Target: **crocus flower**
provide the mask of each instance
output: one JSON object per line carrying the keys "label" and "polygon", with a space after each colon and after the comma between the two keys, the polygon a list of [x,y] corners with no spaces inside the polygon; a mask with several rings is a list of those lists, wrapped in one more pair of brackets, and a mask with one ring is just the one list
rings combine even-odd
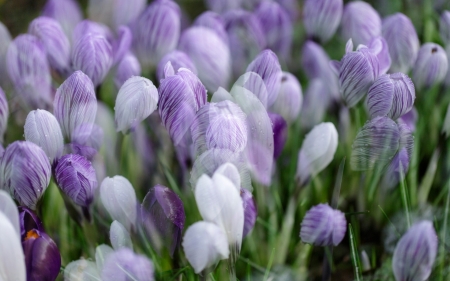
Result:
{"label": "crocus flower", "polygon": [[184,145],[189,134],[189,129],[195,117],[196,112],[206,103],[206,90],[203,85],[197,77],[197,76],[187,69],[180,68],[177,73],[162,80],[161,84],[158,90],[159,94],[159,103],[158,107],[162,122],[168,131],[175,145]]}
{"label": "crocus flower", "polygon": [[256,16],[260,22],[266,39],[266,47],[270,49],[280,56],[280,58],[286,59],[289,57],[292,43],[293,29],[292,23],[287,12],[277,2],[265,0],[261,2],[255,11]]}
{"label": "crocus flower", "polygon": [[89,34],[101,36],[105,38],[110,44],[113,40],[114,36],[110,29],[105,25],[94,21],[88,20],[87,19],[78,23],[73,31],[72,39],[73,43],[74,44],[82,39],[85,35]]}
{"label": "crocus flower", "polygon": [[301,229],[300,236],[303,242],[319,246],[337,246],[343,239],[346,233],[347,223],[344,215],[341,211],[333,209],[327,204],[319,204],[308,210],[301,224]]}
{"label": "crocus flower", "polygon": [[130,182],[125,178],[121,176],[115,176],[112,178],[108,177],[104,179],[100,187],[100,196],[102,203],[113,219],[119,221],[128,230],[136,224],[137,211],[136,204],[137,201],[134,189]]}
{"label": "crocus flower", "polygon": [[301,86],[297,78],[292,74],[288,72],[283,72],[281,79],[281,83],[277,98],[271,108],[271,111],[281,115],[288,123],[294,122],[297,118],[300,112],[302,105],[303,101],[302,90]]}
{"label": "crocus flower", "polygon": [[16,233],[19,238],[21,237],[21,228],[19,222],[19,216],[18,209],[15,203],[9,194],[9,193],[4,190],[0,189],[0,213],[2,213],[8,218]]}
{"label": "crocus flower", "polygon": [[197,17],[193,24],[195,26],[201,26],[206,27],[212,29],[227,45],[228,43],[228,35],[225,28],[225,23],[221,15],[211,11],[205,11]]}
{"label": "crocus flower", "polygon": [[397,13],[383,19],[382,28],[382,35],[386,40],[389,47],[389,51],[392,62],[390,72],[400,72],[407,73],[411,68],[415,62],[420,45],[416,31],[410,19],[402,13]]}
{"label": "crocus flower", "polygon": [[243,204],[244,212],[244,219],[243,238],[245,238],[250,232],[253,228],[255,224],[257,216],[257,210],[256,205],[251,192],[247,189],[241,188],[240,193]]}
{"label": "crocus flower", "polygon": [[186,257],[196,273],[199,273],[203,270],[213,265],[220,260],[229,258],[229,250],[226,233],[220,227],[213,223],[204,221],[200,221],[195,223],[188,228],[184,235],[182,244]]}
{"label": "crocus flower", "polygon": [[133,253],[133,251],[127,248],[121,248],[120,250],[116,251],[108,256],[104,263],[103,268],[101,275],[103,280],[111,280],[124,281],[132,279],[132,280],[147,281],[154,281],[154,268],[153,264],[147,257]]}
{"label": "crocus flower", "polygon": [[362,171],[371,170],[376,166],[383,167],[390,162],[399,149],[400,141],[400,132],[398,126],[394,121],[387,117],[375,117],[364,125],[359,131],[352,145],[352,153],[350,163],[353,170]]}
{"label": "crocus flower", "polygon": [[136,20],[132,25],[133,41],[133,47],[138,58],[144,68],[155,67],[165,54],[175,49],[179,39],[180,33],[180,8],[175,2],[168,0],[158,0],[151,3],[146,9]]}
{"label": "crocus flower", "polygon": [[3,143],[3,137],[5,132],[6,132],[9,114],[9,111],[7,99],[4,92],[2,88],[0,86],[0,143]]}
{"label": "crocus flower", "polygon": [[264,81],[259,74],[255,73],[256,72],[249,71],[239,77],[237,81],[234,84],[234,86],[238,86],[242,87],[251,92],[257,97],[265,108],[268,109],[268,102],[269,96],[267,88]]}
{"label": "crocus flower", "polygon": [[76,154],[67,154],[60,158],[55,169],[55,177],[58,185],[66,195],[70,198],[77,204],[83,207],[88,207],[93,202],[95,191],[98,185],[94,168],[93,168],[91,163],[84,157]]}
{"label": "crocus flower", "polygon": [[448,65],[448,61],[447,56],[445,50],[441,46],[434,43],[425,43],[420,49],[416,60],[414,65],[413,72],[413,79],[415,86],[419,89],[427,88],[440,83],[443,81],[447,73]]}
{"label": "crocus flower", "polygon": [[341,21],[342,16],[343,12],[343,0],[306,0],[304,4],[303,13],[303,21],[308,35],[313,38],[317,39],[323,43],[327,42],[335,33]]}
{"label": "crocus flower", "polygon": [[273,113],[269,112],[268,114],[271,121],[273,131],[274,135],[274,158],[277,159],[280,155],[282,151],[287,140],[288,129],[287,124],[283,117],[282,116],[275,113]]}
{"label": "crocus flower", "polygon": [[57,246],[55,243],[46,233],[36,229],[32,229],[26,233],[26,235],[22,242],[23,249],[25,256],[25,260],[27,267],[27,280],[55,280],[59,273],[61,265],[61,256]]}
{"label": "crocus flower", "polygon": [[68,144],[69,150],[76,154],[84,156],[90,161],[100,149],[102,145],[103,141],[103,130],[100,126],[91,123],[87,123],[82,125],[78,127],[73,131],[70,144]]}
{"label": "crocus flower", "polygon": [[230,79],[231,71],[231,57],[230,50],[226,42],[223,41],[216,32],[209,28],[200,26],[195,26],[184,31],[180,38],[178,48],[187,54],[193,62],[198,72],[198,76],[208,90],[212,92],[216,91],[218,87],[227,87]]}
{"label": "crocus flower", "polygon": [[7,58],[7,54],[9,46],[12,40],[11,36],[8,30],[5,25],[1,22],[0,23],[0,76],[0,87],[2,87],[6,89],[11,86],[10,83],[11,83],[7,70],[7,66],[6,62]]}
{"label": "crocus flower", "polygon": [[17,36],[9,46],[7,54],[7,68],[9,76],[14,86],[17,96],[18,94],[29,108],[47,108],[51,101],[51,78],[49,65],[45,48],[41,41],[35,36],[27,34]]}
{"label": "crocus flower", "polygon": [[28,30],[29,33],[38,37],[45,47],[48,59],[51,67],[57,70],[61,71],[65,70],[69,67],[70,59],[70,43],[61,26],[58,21],[52,18],[46,17],[41,16],[33,20],[30,24]]}
{"label": "crocus flower", "polygon": [[376,55],[378,61],[379,71],[379,75],[386,74],[389,69],[391,65],[391,61],[392,61],[389,53],[389,49],[388,45],[386,41],[382,36],[372,38],[369,42],[368,47],[372,52],[372,53]]}
{"label": "crocus flower", "polygon": [[2,231],[2,239],[0,239],[0,249],[1,253],[3,253],[0,259],[0,276],[5,280],[10,280],[25,281],[27,272],[26,271],[24,254],[21,245],[20,240],[14,227],[11,223],[9,219],[0,211],[0,228]]}
{"label": "crocus flower", "polygon": [[83,18],[82,12],[77,2],[73,0],[48,0],[42,12],[42,15],[48,17],[53,18],[59,22],[69,40],[71,40],[73,30],[75,27]]}
{"label": "crocus flower", "polygon": [[241,4],[244,1],[240,0],[228,0],[224,1],[220,0],[205,0],[205,3],[208,8],[208,9],[220,14],[230,10],[234,10],[240,8]]}
{"label": "crocus flower", "polygon": [[128,24],[132,22],[145,8],[146,0],[125,0],[116,0],[112,1],[108,0],[89,0],[89,4],[87,10],[89,18],[96,21],[101,22],[109,26],[115,31],[119,26]]}
{"label": "crocus flower", "polygon": [[131,249],[133,248],[131,238],[129,233],[121,223],[115,220],[114,220],[110,227],[110,241],[113,248],[116,251],[124,247]]}
{"label": "crocus flower", "polygon": [[127,80],[121,87],[117,96],[114,109],[115,109],[115,117],[116,131],[122,131],[124,134],[135,129],[136,126],[156,110],[158,101],[158,92],[156,88],[150,80],[144,77],[134,76]]}
{"label": "crocus flower", "polygon": [[25,139],[38,145],[43,149],[52,163],[60,157],[62,156],[64,142],[62,134],[61,129],[58,122],[53,114],[47,111],[38,109],[30,112],[27,116],[24,127]]}
{"label": "crocus flower", "polygon": [[160,81],[165,78],[166,78],[164,74],[164,69],[166,66],[167,62],[171,62],[172,67],[175,72],[179,70],[180,68],[184,68],[188,69],[195,74],[197,74],[197,70],[194,64],[187,54],[183,52],[178,50],[175,50],[168,53],[162,58],[158,64],[157,69],[157,77],[158,81]]}
{"label": "crocus flower", "polygon": [[15,141],[7,147],[0,161],[0,188],[8,190],[20,204],[35,209],[38,201],[45,191],[50,181],[51,173],[50,163],[46,154],[39,146],[31,142],[25,141]]}
{"label": "crocus flower", "polygon": [[409,77],[402,73],[396,73],[392,74],[386,74],[379,77],[369,89],[367,97],[367,104],[370,117],[373,118],[377,116],[386,116],[394,120],[407,113],[412,109],[415,98],[415,90],[414,85]]}
{"label": "crocus flower", "polygon": [[434,262],[437,254],[438,240],[432,221],[422,221],[413,225],[402,237],[399,241],[395,249],[392,261],[393,272],[397,281],[409,280],[420,281],[427,280],[431,273]]}
{"label": "crocus flower", "polygon": [[54,101],[54,114],[60,125],[64,136],[70,139],[75,129],[85,124],[90,124],[94,123],[97,107],[97,103],[95,93],[94,86],[90,78],[81,71],[75,71],[70,77],[65,80],[61,86],[57,89]]}
{"label": "crocus flower", "polygon": [[356,45],[362,44],[367,45],[372,38],[376,37],[381,35],[381,20],[379,15],[377,11],[369,4],[365,2],[361,1],[348,2],[345,6],[342,18],[341,29],[342,38],[345,40],[352,39]]}
{"label": "crocus flower", "polygon": [[440,36],[446,46],[450,45],[450,11],[445,11],[441,14],[439,26]]}
{"label": "crocus flower", "polygon": [[161,246],[165,246],[169,251],[170,255],[173,256],[175,250],[180,244],[185,221],[185,213],[183,203],[177,194],[167,187],[160,185],[155,185],[147,194],[142,202],[141,211],[141,218],[144,229],[156,248],[160,250]]}
{"label": "crocus flower", "polygon": [[121,87],[125,82],[127,80],[133,76],[140,76],[141,74],[141,67],[139,62],[135,56],[130,52],[128,52],[120,61],[117,66],[114,78],[114,82],[117,89],[120,89]]}

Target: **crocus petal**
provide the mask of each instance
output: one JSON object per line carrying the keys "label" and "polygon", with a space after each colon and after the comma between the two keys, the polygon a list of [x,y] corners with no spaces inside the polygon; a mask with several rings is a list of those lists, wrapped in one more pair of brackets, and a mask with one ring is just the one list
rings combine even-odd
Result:
{"label": "crocus petal", "polygon": [[274,133],[274,158],[277,159],[280,155],[282,151],[287,140],[288,129],[287,124],[283,117],[282,116],[275,113],[273,113],[269,112],[269,117],[271,121],[273,133]]}
{"label": "crocus petal", "polygon": [[345,40],[352,38],[356,45],[363,44],[368,44],[371,39],[381,35],[381,20],[379,15],[377,11],[369,4],[365,2],[361,1],[355,1],[349,3],[345,5],[343,14],[342,18],[341,27],[342,38]]}
{"label": "crocus petal", "polygon": [[416,124],[418,119],[418,113],[416,108],[412,106],[412,110],[411,110],[405,114],[399,117],[397,121],[398,123],[402,123],[408,126],[412,132],[414,132],[416,128]]}
{"label": "crocus petal", "polygon": [[0,277],[4,280],[9,280],[26,281],[26,271],[24,254],[22,248],[20,240],[14,227],[11,223],[9,219],[0,211],[0,229],[2,229],[2,239],[0,239],[0,251],[3,253],[7,253],[7,255],[3,254],[0,260]]}
{"label": "crocus petal", "polygon": [[134,253],[130,249],[126,248],[122,248],[109,255],[105,261],[101,275],[103,280],[111,280],[124,281],[129,280],[150,281],[154,281],[154,267],[152,262],[146,257],[142,255],[138,255]]}
{"label": "crocus petal", "polygon": [[239,172],[236,166],[231,163],[227,162],[219,167],[217,169],[214,173],[215,174],[217,173],[222,175],[229,179],[234,185],[237,189],[239,191],[241,191],[241,180]]}
{"label": "crocus petal", "polygon": [[108,42],[112,42],[114,36],[110,29],[105,25],[98,22],[93,21],[89,20],[86,19],[78,23],[75,28],[73,32],[72,38],[73,44],[76,44],[76,42],[81,41],[84,36],[88,34],[96,35],[104,37]]}
{"label": "crocus petal", "polygon": [[393,188],[399,183],[402,178],[404,178],[409,168],[410,157],[407,152],[407,148],[402,148],[394,157],[388,167],[384,174],[382,181],[382,186],[389,189]]}
{"label": "crocus petal", "polygon": [[195,26],[201,26],[209,28],[213,30],[223,41],[224,42],[228,44],[228,35],[225,29],[225,24],[222,17],[218,14],[212,11],[205,11],[197,17],[193,24]]}
{"label": "crocus petal", "polygon": [[413,79],[415,86],[419,89],[430,87],[443,81],[447,73],[448,65],[448,61],[446,53],[444,49],[440,46],[434,43],[425,43],[419,50],[413,69]]}
{"label": "crocus petal", "polygon": [[15,229],[19,239],[21,235],[21,231],[19,223],[19,215],[18,210],[16,205],[9,194],[5,191],[0,189],[0,213],[3,213],[9,220],[14,229]]}
{"label": "crocus petal", "polygon": [[95,258],[96,265],[99,273],[100,272],[101,272],[103,268],[105,260],[107,259],[110,254],[114,253],[114,251],[110,246],[103,244],[96,247]]}
{"label": "crocus petal", "polygon": [[376,56],[378,60],[379,70],[379,75],[384,74],[387,72],[391,65],[391,59],[387,42],[383,37],[379,36],[380,37],[375,37],[370,40],[368,46]]}
{"label": "crocus petal", "polygon": [[181,68],[186,68],[190,70],[192,72],[197,75],[197,70],[194,64],[189,56],[185,53],[181,51],[177,50],[173,50],[165,55],[160,61],[158,64],[157,69],[157,76],[158,82],[167,77],[164,74],[166,65],[169,61],[171,63],[172,69],[173,69],[175,73]]}
{"label": "crocus petal", "polygon": [[245,74],[241,75],[234,85],[240,86],[248,90],[258,97],[258,98],[267,110],[268,106],[268,104],[269,94],[266,85],[260,75],[254,72],[250,71],[251,72],[246,72]]}
{"label": "crocus petal", "polygon": [[255,224],[257,216],[257,211],[255,202],[251,193],[251,192],[245,189],[241,189],[240,192],[241,198],[243,202],[244,214],[244,219],[243,238],[244,238],[248,235],[253,228]]}
{"label": "crocus petal", "polygon": [[132,34],[130,30],[127,26],[120,26],[117,32],[117,37],[112,43],[113,64],[115,65],[122,60],[125,55],[129,52],[132,41]]}
{"label": "crocus petal", "polygon": [[303,101],[302,90],[301,86],[298,80],[295,76],[288,72],[283,72],[281,79],[281,84],[279,92],[277,98],[271,108],[271,111],[281,115],[287,122],[294,122],[297,118],[301,110]]}
{"label": "crocus petal", "polygon": [[89,0],[89,4],[87,10],[89,18],[96,21],[101,22],[109,26],[113,29],[118,29],[122,25],[126,25],[130,23],[144,10],[146,2],[145,0],[116,0],[112,1],[108,0]]}
{"label": "crocus petal", "polygon": [[122,224],[115,220],[114,220],[110,228],[110,238],[111,244],[114,250],[118,250],[123,247],[126,247],[132,249],[132,243],[131,238],[129,233]]}
{"label": "crocus petal", "polygon": [[128,52],[118,64],[116,70],[116,72],[114,78],[114,82],[117,89],[120,89],[125,82],[127,80],[133,76],[139,76],[141,73],[141,67],[139,62],[135,56],[130,52]]}
{"label": "crocus petal", "polygon": [[72,38],[72,32],[75,27],[83,18],[82,12],[77,2],[73,0],[48,0],[45,5],[43,9],[42,15],[48,17],[53,18],[59,22],[69,40]]}
{"label": "crocus petal", "polygon": [[241,4],[244,1],[240,0],[229,0],[225,1],[219,0],[205,0],[205,3],[208,8],[209,9],[217,13],[223,13],[227,11],[236,9],[240,8]]}
{"label": "crocus petal", "polygon": [[19,213],[20,233],[22,240],[26,238],[28,232],[32,230],[37,230],[41,232],[44,232],[44,228],[42,222],[36,214],[36,213],[27,207],[23,206],[19,206],[18,209]]}
{"label": "crocus petal", "polygon": [[303,20],[307,34],[312,37],[318,39],[322,42],[326,42],[333,36],[337,29],[341,21],[342,16],[343,12],[343,0],[306,0],[304,4],[303,15],[304,15]]}
{"label": "crocus petal", "polygon": [[69,281],[77,281],[81,280],[86,281],[96,281],[101,280],[100,274],[96,266],[95,262],[90,261],[82,259],[81,260],[73,261],[66,266],[64,270],[64,280]]}
{"label": "crocus petal", "polygon": [[151,81],[147,78],[135,76],[127,80],[120,89],[116,99],[115,108],[115,122],[117,131],[122,131],[124,134],[135,129],[136,126],[156,110],[158,101],[158,91]]}
{"label": "crocus petal", "polygon": [[[0,143],[2,143],[4,134],[6,132],[9,114],[9,111],[7,99],[4,92],[2,88],[0,86]],[[0,61],[1,63],[1,59]]]}

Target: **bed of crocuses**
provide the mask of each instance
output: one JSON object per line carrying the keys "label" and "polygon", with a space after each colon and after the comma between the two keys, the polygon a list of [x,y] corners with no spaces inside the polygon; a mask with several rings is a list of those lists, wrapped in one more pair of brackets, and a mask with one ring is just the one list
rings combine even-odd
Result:
{"label": "bed of crocuses", "polygon": [[181,280],[368,280],[417,281],[450,279],[450,140],[450,3],[446,1],[387,0],[377,1],[310,0],[150,0],[47,0],[28,9],[33,18],[18,25],[11,1],[0,1],[0,95],[0,281],[43,280]]}

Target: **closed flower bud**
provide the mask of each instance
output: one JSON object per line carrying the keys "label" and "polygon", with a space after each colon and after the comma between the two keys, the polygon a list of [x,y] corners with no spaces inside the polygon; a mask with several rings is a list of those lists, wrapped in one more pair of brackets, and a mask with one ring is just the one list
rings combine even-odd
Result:
{"label": "closed flower bud", "polygon": [[24,141],[16,141],[9,145],[6,149],[0,161],[0,188],[7,190],[13,195],[20,205],[24,205],[35,210],[37,203],[45,191],[50,181],[51,173],[50,163],[46,154],[41,148],[32,142]]}
{"label": "closed flower bud", "polygon": [[377,11],[369,4],[365,2],[361,1],[355,1],[347,4],[345,6],[342,18],[341,29],[341,33],[344,40],[352,39],[356,45],[364,44],[364,45],[368,44],[371,39],[381,35],[381,20],[379,15]]}
{"label": "closed flower bud", "polygon": [[21,245],[20,240],[14,227],[11,223],[9,219],[5,216],[3,212],[0,212],[0,228],[2,231],[2,239],[0,239],[0,250],[2,254],[0,258],[0,276],[5,280],[10,280],[25,281],[27,276],[24,254]]}
{"label": "closed flower bud", "polygon": [[105,261],[101,274],[102,280],[110,280],[125,281],[129,280],[150,281],[154,281],[154,268],[153,264],[147,257],[133,253],[133,251],[127,248],[121,248],[108,256]]}
{"label": "closed flower bud", "polygon": [[266,47],[270,49],[283,59],[287,59],[290,55],[292,42],[293,30],[293,24],[290,19],[288,13],[277,2],[265,0],[259,4],[258,8],[255,10],[255,14],[261,24],[267,43]]}
{"label": "closed flower bud", "polygon": [[395,73],[393,74],[386,74],[379,77],[369,89],[367,97],[367,104],[370,117],[373,118],[379,116],[386,116],[394,120],[405,114],[411,110],[413,106],[415,98],[415,92],[414,85],[409,77],[402,73]]}
{"label": "closed flower bud", "polygon": [[450,45],[450,11],[444,11],[441,15],[440,19],[439,28],[440,35],[442,40],[446,46]]}
{"label": "closed flower bud", "polygon": [[337,246],[343,239],[345,235],[347,227],[345,216],[341,211],[333,209],[327,204],[319,204],[308,210],[301,224],[301,229],[300,236],[303,242],[319,246]]}
{"label": "closed flower bud", "polygon": [[117,66],[116,71],[114,78],[114,82],[117,89],[120,89],[125,82],[125,81],[134,76],[140,76],[141,74],[141,67],[139,62],[135,56],[130,52],[128,52],[120,61]]}
{"label": "closed flower bud", "polygon": [[114,37],[112,32],[111,31],[106,25],[93,21],[87,19],[78,23],[75,28],[73,32],[72,38],[73,44],[74,44],[79,41],[86,35],[90,33],[94,35],[97,35],[102,36],[106,38],[108,42],[112,42]]}
{"label": "closed flower bud", "polygon": [[208,8],[209,9],[217,13],[221,14],[227,11],[234,10],[240,8],[241,4],[244,1],[240,0],[205,0],[205,3]]}
{"label": "closed flower bud", "polygon": [[0,143],[3,143],[3,137],[5,132],[6,132],[9,114],[8,102],[4,92],[0,86]]}
{"label": "closed flower bud", "polygon": [[392,260],[392,264],[394,275],[397,281],[409,280],[420,281],[427,280],[430,275],[436,258],[438,245],[438,238],[432,223],[431,221],[422,221],[413,225],[402,237],[397,244]]}
{"label": "closed flower bud", "polygon": [[125,178],[121,176],[115,176],[112,178],[108,177],[104,179],[100,187],[100,197],[104,206],[112,218],[120,222],[128,230],[135,226],[137,215],[137,201],[134,189],[130,182]]}
{"label": "closed flower bud", "polygon": [[42,15],[48,17],[53,18],[59,22],[67,37],[71,40],[73,31],[75,27],[83,18],[82,12],[77,2],[73,0],[48,0],[43,10]]}
{"label": "closed flower bud", "polygon": [[234,10],[229,12],[224,15],[225,28],[228,34],[230,51],[232,58],[232,72],[234,77],[238,77],[243,73],[250,62],[265,48],[266,44],[264,33],[261,25],[255,14],[242,10]]}
{"label": "closed flower bud", "polygon": [[389,47],[389,51],[392,62],[390,72],[400,72],[407,73],[411,68],[415,62],[420,45],[416,31],[410,19],[402,13],[397,13],[383,19],[382,28],[382,34],[386,41]]}
{"label": "closed flower bud", "polygon": [[271,121],[273,131],[274,143],[274,158],[276,159],[280,156],[286,142],[287,141],[288,131],[287,123],[286,122],[282,116],[275,113],[273,113],[269,112],[268,114]]}
{"label": "closed flower bud", "polygon": [[47,55],[47,57],[51,67],[59,71],[63,71],[68,69],[70,61],[70,43],[61,26],[57,20],[47,17],[38,17],[30,23],[28,30],[29,33],[39,38],[45,47]]}
{"label": "closed flower bud", "polygon": [[114,109],[115,109],[115,119],[116,131],[121,131],[125,134],[135,129],[137,125],[145,119],[156,110],[158,101],[158,92],[156,88],[150,80],[144,77],[134,76],[126,81],[121,87],[117,96]]}
{"label": "closed flower bud", "polygon": [[61,265],[61,256],[57,246],[53,240],[44,232],[36,229],[32,229],[26,233],[25,237],[22,241],[23,250],[25,255],[25,260],[27,267],[27,280],[55,280],[59,273]]}
{"label": "closed flower bud", "polygon": [[197,70],[194,64],[187,54],[183,52],[178,50],[174,50],[166,54],[160,61],[157,68],[157,78],[159,82],[165,78],[164,71],[166,65],[169,60],[174,71],[175,72],[177,72],[180,68],[184,68],[188,69],[195,74],[197,74]]}
{"label": "closed flower bud", "polygon": [[195,223],[188,228],[184,235],[182,245],[187,259],[194,269],[195,273],[199,273],[205,269],[213,265],[220,260],[229,258],[229,250],[226,233],[220,227],[213,223],[205,221],[201,221]]}
{"label": "closed flower bud", "polygon": [[278,59],[275,53],[270,50],[265,50],[258,55],[249,65],[247,68],[247,71],[252,71],[260,75],[264,81],[268,92],[268,98],[267,105],[270,107],[275,101],[278,95],[280,87],[282,74],[281,67],[279,63]]}
{"label": "closed flower bud", "polygon": [[27,116],[24,127],[25,139],[38,145],[43,149],[52,163],[60,157],[62,156],[63,150],[64,140],[62,134],[61,129],[57,120],[50,112],[43,110],[38,109],[30,112]]}
{"label": "closed flower bud", "polygon": [[160,185],[155,185],[147,194],[142,202],[141,211],[141,219],[146,233],[157,250],[161,250],[161,245],[167,248],[172,257],[177,247],[180,245],[185,221],[185,213],[183,203],[177,194],[167,187]]}
{"label": "closed flower bud", "polygon": [[198,16],[193,24],[195,26],[201,26],[206,27],[213,30],[227,45],[228,43],[228,35],[225,28],[225,24],[223,18],[218,14],[214,12],[210,11],[206,11],[204,12]]}
{"label": "closed flower bud", "polygon": [[230,79],[231,69],[231,60],[230,51],[227,43],[222,40],[216,32],[208,28],[200,26],[196,26],[185,30],[181,36],[178,48],[187,54],[193,62],[198,72],[198,76],[208,90],[212,92],[216,91],[218,87],[227,87]]}
{"label": "closed flower bud", "polygon": [[390,162],[399,149],[400,141],[400,132],[397,124],[388,117],[375,117],[375,118],[367,122],[359,131],[352,145],[352,153],[350,162],[352,170],[361,171],[365,171],[370,170],[377,166],[379,167],[383,167]]}
{"label": "closed flower bud", "polygon": [[0,23],[0,77],[0,85],[3,89],[7,89],[11,86],[11,82],[8,73],[6,61],[7,61],[7,54],[9,46],[12,40],[11,36],[8,30],[5,25],[1,22]]}
{"label": "closed flower bud", "polygon": [[113,248],[116,251],[124,247],[131,249],[133,248],[132,242],[131,239],[130,234],[125,228],[122,224],[115,220],[114,220],[110,228],[110,241]]}
{"label": "closed flower bud", "polygon": [[98,185],[95,171],[90,162],[85,157],[74,154],[67,154],[60,159],[55,169],[55,175],[56,181],[61,190],[78,205],[84,207],[88,207],[93,202],[95,191]]}
{"label": "closed flower bud", "polygon": [[165,54],[175,49],[179,39],[180,33],[180,8],[175,2],[168,0],[158,0],[151,3],[146,9],[136,20],[132,25],[133,41],[133,47],[138,58],[144,68],[155,67]]}
{"label": "closed flower bud", "polygon": [[133,21],[144,10],[146,2],[145,0],[116,0],[112,1],[108,0],[89,0],[89,3],[87,11],[90,19],[106,24],[114,30],[116,30],[122,25],[127,25]]}
{"label": "closed flower bud", "polygon": [[420,49],[416,60],[414,65],[413,72],[413,79],[415,86],[419,89],[427,88],[440,83],[443,81],[447,73],[448,65],[448,61],[447,56],[445,50],[441,46],[434,43],[425,43]]}
{"label": "closed flower bud", "polygon": [[255,224],[257,216],[257,210],[256,205],[251,192],[247,189],[241,188],[240,192],[241,198],[243,202],[244,214],[244,219],[243,238],[245,238],[250,232],[253,228]]}
{"label": "closed flower bud", "polygon": [[14,86],[16,94],[21,97],[27,106],[33,108],[46,108],[51,102],[51,80],[50,71],[46,51],[44,46],[37,37],[27,34],[17,36],[9,46],[7,54],[7,67],[9,76]]}
{"label": "closed flower bud", "polygon": [[332,123],[328,122],[326,123],[322,123],[314,127],[306,136],[299,153],[297,171],[297,176],[301,184],[305,184],[308,180],[316,175],[329,165],[333,159],[338,145],[338,134],[335,127]]}
{"label": "closed flower bud", "polygon": [[170,76],[162,80],[159,90],[159,102],[158,107],[162,122],[168,131],[175,145],[184,144],[187,138],[186,133],[189,137],[190,127],[195,117],[196,112],[207,102],[206,90],[198,78],[189,70],[181,68],[176,75]]}
{"label": "closed flower bud", "polygon": [[335,33],[341,21],[342,16],[343,12],[343,0],[307,0],[304,5],[303,14],[304,15],[303,20],[307,33],[310,37],[318,39],[320,42],[324,43],[328,41]]}
{"label": "closed flower bud", "polygon": [[303,101],[302,90],[301,86],[298,80],[295,76],[288,72],[283,72],[281,79],[281,83],[277,98],[271,108],[272,111],[280,115],[289,123],[296,121],[300,112],[302,105]]}
{"label": "closed flower bud", "polygon": [[97,102],[95,94],[94,86],[90,78],[80,71],[76,71],[68,78],[64,82],[57,90],[54,101],[54,114],[60,125],[63,133],[66,138],[71,139],[73,132],[79,127],[86,124],[90,124],[94,123],[97,107]]}
{"label": "closed flower bud", "polygon": [[113,62],[113,57],[112,48],[110,44],[104,36],[98,34],[88,33],[83,36],[76,41],[75,40],[72,55],[72,62],[74,70],[81,70],[91,79],[95,86],[99,85],[101,83],[111,67]]}

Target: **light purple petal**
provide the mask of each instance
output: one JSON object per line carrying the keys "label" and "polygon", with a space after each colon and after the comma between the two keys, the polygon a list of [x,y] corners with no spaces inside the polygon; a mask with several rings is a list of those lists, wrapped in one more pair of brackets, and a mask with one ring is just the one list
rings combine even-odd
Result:
{"label": "light purple petal", "polygon": [[178,50],[175,50],[168,53],[162,58],[158,64],[157,71],[157,77],[158,81],[160,81],[165,78],[164,72],[167,62],[170,62],[173,69],[175,73],[181,68],[186,68],[190,70],[192,72],[197,75],[197,70],[194,64],[187,54],[183,52]]}
{"label": "light purple petal", "polygon": [[419,50],[418,55],[413,68],[413,80],[415,85],[417,89],[421,89],[430,87],[443,81],[447,73],[448,67],[448,61],[447,56],[445,50],[441,46],[434,43],[425,43]]}
{"label": "light purple petal", "polygon": [[277,98],[272,106],[270,110],[276,113],[281,115],[288,122],[292,122],[296,121],[299,115],[302,105],[303,101],[302,90],[301,86],[297,78],[292,74],[288,72],[283,72],[281,79],[281,85],[278,94]]}
{"label": "light purple petal", "polygon": [[228,43],[228,35],[225,29],[225,24],[222,17],[218,14],[214,12],[210,11],[205,11],[197,17],[193,24],[195,26],[201,26],[206,27],[212,29],[227,45]]}
{"label": "light purple petal", "polygon": [[304,4],[303,13],[303,22],[308,35],[313,38],[317,38],[324,43],[328,41],[332,37],[336,31],[341,21],[344,6],[342,0],[306,0]]}
{"label": "light purple petal", "polygon": [[117,65],[116,72],[114,78],[114,82],[117,89],[120,89],[123,84],[127,80],[133,76],[140,76],[141,74],[141,67],[139,62],[135,56],[130,52],[126,53],[123,58]]}
{"label": "light purple petal", "polygon": [[377,11],[369,4],[365,2],[361,1],[353,1],[355,2],[350,2],[345,5],[341,25],[341,32],[343,40],[347,40],[351,38],[356,45],[362,44],[366,45],[373,38],[381,35],[381,20],[379,15]]}
{"label": "light purple petal", "polygon": [[133,251],[127,248],[123,248],[109,255],[105,260],[102,272],[101,271],[102,280],[110,280],[125,281],[129,280],[150,281],[154,281],[154,268],[153,264],[147,257],[133,253]]}
{"label": "light purple petal", "polygon": [[71,40],[73,31],[75,27],[83,18],[82,12],[77,2],[73,0],[48,0],[44,8],[41,15],[53,18],[59,22],[69,40]]}

